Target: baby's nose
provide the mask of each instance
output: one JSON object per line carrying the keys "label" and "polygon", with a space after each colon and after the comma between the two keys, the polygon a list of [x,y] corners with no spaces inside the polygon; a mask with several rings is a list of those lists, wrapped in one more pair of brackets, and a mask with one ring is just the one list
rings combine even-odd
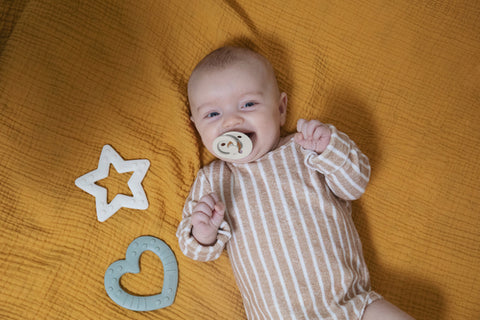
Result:
{"label": "baby's nose", "polygon": [[243,118],[237,115],[238,114],[233,114],[224,118],[223,125],[224,128],[233,128],[239,125],[243,124]]}

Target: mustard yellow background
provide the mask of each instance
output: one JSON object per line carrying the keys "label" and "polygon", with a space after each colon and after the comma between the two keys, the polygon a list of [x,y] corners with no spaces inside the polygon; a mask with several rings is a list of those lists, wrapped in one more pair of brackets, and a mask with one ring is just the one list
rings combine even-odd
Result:
{"label": "mustard yellow background", "polygon": [[[212,159],[203,149],[188,117],[184,86],[193,67],[206,53],[226,43],[254,47],[273,62],[282,89],[289,94],[289,110],[285,132],[293,132],[298,118],[314,118],[333,124],[348,134],[370,158],[373,169],[371,182],[364,197],[354,205],[354,220],[361,235],[374,289],[418,319],[480,319],[480,109],[480,2],[467,0],[369,1],[294,0],[290,1],[219,0],[131,1],[77,0],[7,1],[0,5],[0,319],[245,319],[243,309],[226,253],[217,262],[205,263],[192,262],[181,254],[175,235],[185,197],[199,167]],[[179,286],[174,304],[166,309],[143,313],[126,310],[113,303],[104,292],[103,277],[109,264],[124,257],[128,244],[141,235],[152,235],[164,240],[176,254],[179,266]],[[152,164],[143,182],[151,206],[146,210],[122,209],[104,223],[97,222],[94,198],[73,185],[76,178],[97,168],[100,151],[108,143],[125,159],[149,159]],[[146,253],[141,260],[143,273],[122,277],[122,284],[132,292],[145,295],[161,292],[163,266],[155,255]],[[125,175],[114,176],[107,183],[113,189],[125,189]]]}

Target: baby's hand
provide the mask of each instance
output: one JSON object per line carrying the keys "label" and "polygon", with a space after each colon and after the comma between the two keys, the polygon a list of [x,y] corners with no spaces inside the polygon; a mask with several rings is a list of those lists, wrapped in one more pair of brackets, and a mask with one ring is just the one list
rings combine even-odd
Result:
{"label": "baby's hand", "polygon": [[324,124],[316,120],[312,120],[308,121],[303,119],[299,119],[297,123],[297,132],[294,138],[296,143],[297,143],[306,149],[315,151],[319,154],[323,152],[326,148],[330,142],[331,132],[329,128]]}
{"label": "baby's hand", "polygon": [[192,233],[194,237],[200,244],[208,246],[208,245],[212,245],[216,242],[218,229],[224,220],[225,206],[219,199],[217,195],[213,193],[211,193],[202,197],[194,208],[191,219],[193,227],[192,229]]}

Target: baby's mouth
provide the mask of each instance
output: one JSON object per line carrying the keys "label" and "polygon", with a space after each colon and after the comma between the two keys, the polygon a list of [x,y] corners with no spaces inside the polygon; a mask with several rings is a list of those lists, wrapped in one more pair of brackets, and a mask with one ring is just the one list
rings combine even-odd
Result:
{"label": "baby's mouth", "polygon": [[255,132],[249,132],[245,133],[252,142],[253,143],[254,143],[256,139],[256,135]]}

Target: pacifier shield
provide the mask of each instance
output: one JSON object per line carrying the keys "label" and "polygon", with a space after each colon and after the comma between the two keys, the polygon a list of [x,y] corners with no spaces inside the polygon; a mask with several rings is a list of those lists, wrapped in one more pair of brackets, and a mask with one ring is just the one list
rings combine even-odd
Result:
{"label": "pacifier shield", "polygon": [[[125,260],[119,260],[111,264],[108,268],[105,274],[104,281],[105,289],[109,297],[116,303],[122,307],[136,311],[150,311],[170,306],[174,301],[177,289],[178,281],[178,265],[174,254],[167,244],[160,239],[150,236],[141,236],[133,241],[127,248]],[[147,250],[151,251],[157,255],[162,262],[164,271],[163,284],[162,290],[160,294],[148,296],[142,296],[132,295],[126,292],[120,285],[120,278],[127,273],[140,273],[139,261],[141,254]]]}
{"label": "pacifier shield", "polygon": [[213,147],[214,153],[218,158],[230,160],[239,160],[245,158],[250,155],[253,148],[253,144],[250,138],[245,134],[241,132],[232,131],[223,134],[215,139],[213,143]]}

